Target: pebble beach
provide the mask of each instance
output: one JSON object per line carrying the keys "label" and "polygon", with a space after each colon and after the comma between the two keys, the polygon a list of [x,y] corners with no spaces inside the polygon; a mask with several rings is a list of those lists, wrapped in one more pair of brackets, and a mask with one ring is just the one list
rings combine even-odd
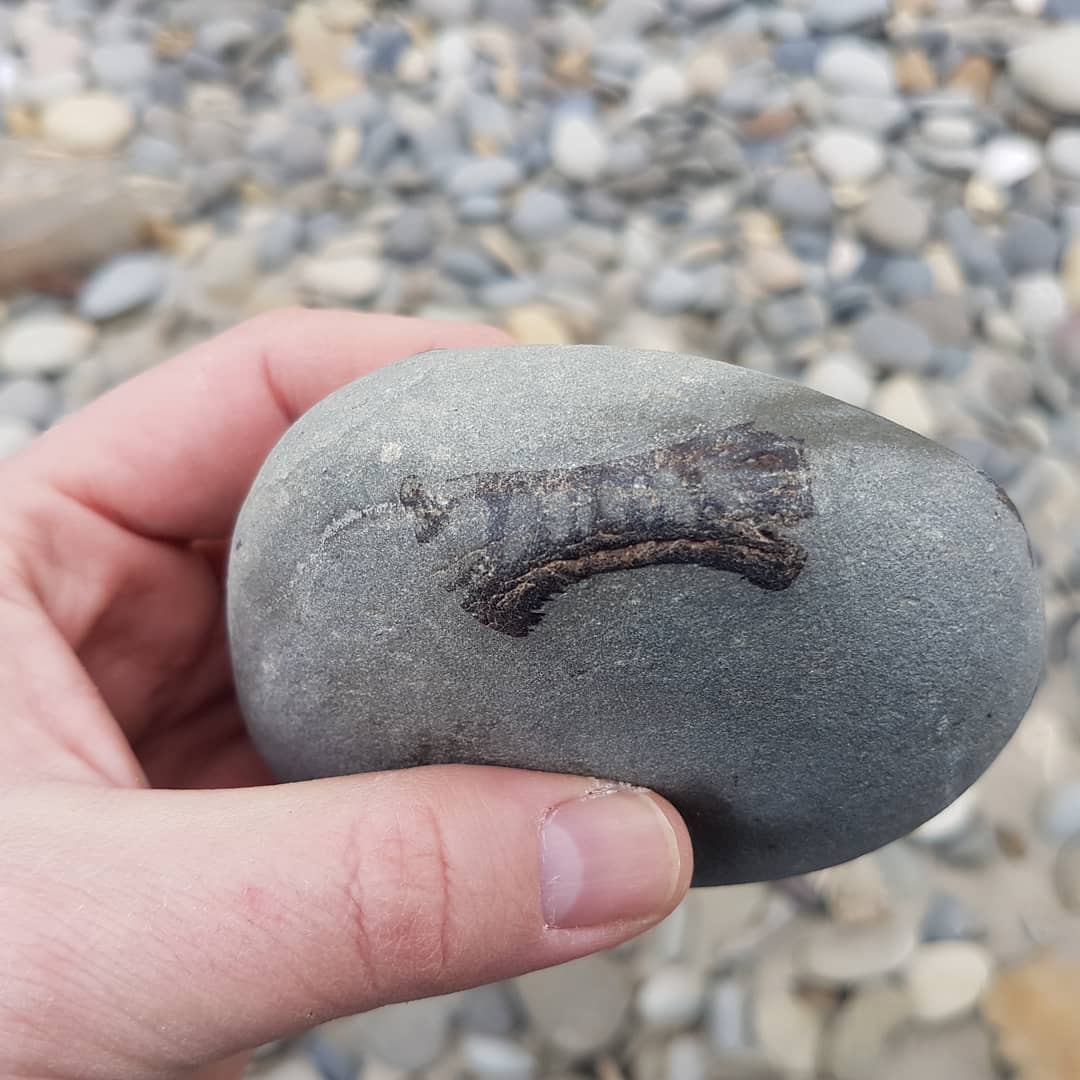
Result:
{"label": "pebble beach", "polygon": [[262,312],[293,304],[491,322],[527,344],[594,342],[698,354],[791,379],[937,440],[974,462],[1005,489],[1028,525],[1043,580],[1051,646],[1044,680],[1016,737],[976,786],[910,836],[846,865],[785,881],[697,890],[660,927],[618,950],[501,984],[340,1020],[260,1052],[249,1073],[260,1080],[587,1080],[1076,1080],[1080,1075],[1080,372],[1080,2],[1076,0],[596,0],[465,0],[264,2],[17,0],[0,8],[0,457],[116,384],[222,329]]}

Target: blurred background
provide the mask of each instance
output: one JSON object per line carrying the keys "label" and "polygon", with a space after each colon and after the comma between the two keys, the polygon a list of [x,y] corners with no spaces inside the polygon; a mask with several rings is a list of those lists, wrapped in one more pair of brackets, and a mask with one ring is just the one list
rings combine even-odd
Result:
{"label": "blurred background", "polygon": [[314,0],[298,4],[225,0],[4,0],[0,10],[0,454],[12,453],[68,411],[189,344],[261,310],[297,303],[496,322],[525,342],[602,342],[697,353],[785,376],[873,411],[960,451],[1005,486],[1031,529],[1046,588],[1051,650],[1045,681],[1019,733],[983,781],[914,835],[851,864],[786,882],[698,891],[656,931],[618,951],[500,985],[339,1021],[287,1046],[265,1048],[251,1075],[278,1080],[392,1080],[409,1075],[482,1078],[948,1080],[1080,1079],[1080,732],[1075,675],[1080,661],[1080,426],[1080,0],[610,0],[584,4],[543,0]]}

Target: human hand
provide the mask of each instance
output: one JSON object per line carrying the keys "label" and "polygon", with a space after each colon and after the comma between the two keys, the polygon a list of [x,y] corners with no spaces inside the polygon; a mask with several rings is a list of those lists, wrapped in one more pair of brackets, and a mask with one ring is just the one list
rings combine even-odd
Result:
{"label": "human hand", "polygon": [[[498,344],[501,334],[483,327],[331,312],[289,311],[256,319],[114,390],[0,466],[0,1076],[140,1078],[186,1075],[247,1048],[333,1017],[502,978],[611,946],[653,925],[673,908],[688,887],[692,862],[686,830],[672,807],[657,796],[579,778],[483,767],[443,766],[274,786],[247,738],[232,690],[224,631],[222,585],[227,538],[237,509],[265,454],[293,419],[333,389],[380,365],[429,348]],[[236,1075],[243,1056],[212,1068],[215,1076]]]}

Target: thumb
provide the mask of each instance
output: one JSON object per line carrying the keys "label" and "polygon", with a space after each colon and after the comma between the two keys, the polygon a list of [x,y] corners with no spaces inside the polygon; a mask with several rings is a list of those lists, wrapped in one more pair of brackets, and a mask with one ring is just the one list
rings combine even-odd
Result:
{"label": "thumb", "polygon": [[[330,1018],[523,973],[614,945],[664,918],[686,892],[693,866],[689,838],[674,808],[652,793],[570,777],[495,768],[444,766],[253,789],[197,792],[49,789],[35,811],[0,807],[3,819],[31,821],[43,832],[24,845],[36,905],[21,920],[43,919],[39,934],[20,932],[26,962],[77,973],[94,991],[87,997],[41,980],[50,1029],[82,1036],[113,1055],[101,1073],[114,1079],[201,1064]],[[0,1043],[4,1042],[5,1004],[0,994]],[[74,1073],[87,1077],[84,1055]]]}

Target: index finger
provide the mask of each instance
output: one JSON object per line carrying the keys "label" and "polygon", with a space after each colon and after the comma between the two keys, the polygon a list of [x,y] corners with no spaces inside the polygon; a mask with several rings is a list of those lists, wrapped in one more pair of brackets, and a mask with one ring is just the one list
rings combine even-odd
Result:
{"label": "index finger", "polygon": [[481,325],[333,311],[290,309],[256,317],[118,387],[44,434],[24,455],[21,462],[48,483],[131,531],[159,539],[184,540],[225,537],[259,466],[279,437],[300,414],[337,388],[385,364],[430,349],[492,345],[510,340],[500,331]]}

